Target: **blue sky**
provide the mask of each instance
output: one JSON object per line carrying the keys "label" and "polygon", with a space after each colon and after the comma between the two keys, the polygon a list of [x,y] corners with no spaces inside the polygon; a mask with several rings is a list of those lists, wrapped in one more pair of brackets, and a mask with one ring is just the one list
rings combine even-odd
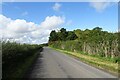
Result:
{"label": "blue sky", "polygon": [[5,3],[2,8],[3,9],[2,14],[10,18],[15,19],[25,19],[27,21],[31,21],[35,23],[39,24],[44,20],[46,16],[54,16],[52,15],[59,16],[65,16],[66,20],[71,22],[71,25],[64,25],[63,27],[67,28],[69,30],[78,29],[76,28],[83,29],[87,29],[85,28],[91,29],[97,26],[99,26],[103,28],[103,30],[112,31],[114,32],[117,31],[118,23],[118,8],[117,4],[111,4],[104,10],[100,12],[96,11],[88,2],[81,2],[69,3],[71,2],[63,3],[58,3],[61,5],[60,10],[61,11],[54,11],[52,8],[55,3],[51,2],[33,2],[27,2],[21,3],[17,2],[19,3]]}
{"label": "blue sky", "polygon": [[[64,2],[41,2],[11,2],[6,3],[3,3],[2,6],[2,13],[0,17],[2,17],[4,22],[1,22],[2,26],[5,27],[5,34],[7,29],[8,34],[5,35],[12,34],[6,37],[13,37],[13,33],[15,37],[16,36],[17,36],[16,40],[21,39],[21,41],[30,38],[30,39],[28,42],[31,43],[31,41],[33,41],[33,43],[39,42],[39,43],[46,42],[48,41],[49,34],[51,30],[56,29],[63,27],[67,29],[68,30],[83,29],[81,30],[88,29],[93,29],[93,28],[98,26],[102,28],[103,28],[103,30],[111,32],[116,32],[118,29],[118,5],[117,3],[105,2]],[[42,36],[38,38],[43,40],[40,42],[37,40],[36,39],[37,36],[42,35]],[[33,40],[31,40],[32,37],[36,38]],[[31,33],[27,33],[25,32],[30,32],[31,30]],[[29,25],[29,29],[27,28]],[[21,33],[22,34],[24,35],[21,36]],[[34,34],[35,36],[31,36]],[[24,39],[22,38],[20,37],[24,37]],[[17,34],[18,34],[20,35],[16,35]],[[27,35],[29,34],[30,36]],[[17,37],[19,36],[19,38]],[[59,26],[61,27],[58,27]]]}

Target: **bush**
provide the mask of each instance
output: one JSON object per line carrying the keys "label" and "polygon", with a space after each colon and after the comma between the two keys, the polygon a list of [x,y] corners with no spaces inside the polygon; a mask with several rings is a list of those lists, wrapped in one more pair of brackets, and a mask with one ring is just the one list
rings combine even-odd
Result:
{"label": "bush", "polygon": [[11,42],[7,41],[9,42],[2,42],[2,64],[3,72],[2,70],[3,74],[3,78],[9,77],[17,71],[19,66],[21,66],[21,64],[25,64],[24,63],[27,59],[28,58],[32,56],[36,53],[36,51],[40,50],[41,52],[42,48],[40,45],[36,45],[24,44],[20,44],[15,42]]}

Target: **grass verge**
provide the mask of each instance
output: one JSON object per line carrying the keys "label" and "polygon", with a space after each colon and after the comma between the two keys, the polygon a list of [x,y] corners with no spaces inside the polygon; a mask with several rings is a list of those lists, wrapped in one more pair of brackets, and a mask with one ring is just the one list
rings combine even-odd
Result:
{"label": "grass verge", "polygon": [[23,78],[26,72],[33,63],[35,59],[36,59],[39,52],[40,51],[37,52],[33,55],[26,59],[25,62],[24,62],[19,66],[15,72],[11,77],[16,78]]}
{"label": "grass verge", "polygon": [[[74,52],[72,52],[64,50],[53,48],[54,49],[63,53],[69,55],[82,61],[83,62],[84,62],[90,65],[105,71],[110,73],[116,76],[118,76],[118,71],[120,71],[120,69],[118,67],[118,63],[114,63],[108,59],[104,59],[97,57],[83,54]],[[52,47],[51,46],[51,48],[52,48]]]}
{"label": "grass verge", "polygon": [[8,80],[6,79],[13,80],[18,80],[16,79],[22,80],[24,78],[25,74],[29,68],[33,63],[35,59],[36,59],[40,52],[41,51],[37,51],[33,54],[35,55],[32,55],[25,59],[24,62],[23,62],[18,65],[19,66],[13,69],[15,70],[11,69],[13,72],[14,73],[12,73],[5,78],[4,76],[3,80]]}

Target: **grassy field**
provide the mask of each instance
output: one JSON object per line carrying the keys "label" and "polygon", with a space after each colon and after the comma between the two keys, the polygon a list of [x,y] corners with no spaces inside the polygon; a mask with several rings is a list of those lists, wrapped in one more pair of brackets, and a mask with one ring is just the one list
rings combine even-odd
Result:
{"label": "grassy field", "polygon": [[95,56],[87,55],[79,53],[67,51],[66,50],[62,50],[54,48],[52,49],[54,49],[69,55],[75,58],[79,59],[84,62],[88,64],[103,70],[108,72],[114,75],[118,76],[118,69],[120,72],[120,68],[118,68],[118,63],[113,63],[110,59],[97,57]]}

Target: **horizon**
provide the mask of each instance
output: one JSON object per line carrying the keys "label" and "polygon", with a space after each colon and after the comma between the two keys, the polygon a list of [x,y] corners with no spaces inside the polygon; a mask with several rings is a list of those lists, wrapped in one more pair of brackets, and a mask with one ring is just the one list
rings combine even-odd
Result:
{"label": "horizon", "polygon": [[38,44],[46,43],[48,41],[49,33],[53,30],[57,30],[61,28],[64,28],[68,30],[69,31],[79,29],[83,30],[87,29],[91,29],[90,30],[96,27],[99,27],[103,29],[104,31],[113,32],[113,33],[118,31],[118,3],[112,2],[77,2],[72,3],[68,2],[64,3],[65,2],[29,2],[15,2],[9,3],[11,2],[6,2],[2,4],[2,14],[0,14],[0,25],[1,23],[0,31],[2,31],[3,38],[8,39],[12,37],[16,41],[25,43]]}

